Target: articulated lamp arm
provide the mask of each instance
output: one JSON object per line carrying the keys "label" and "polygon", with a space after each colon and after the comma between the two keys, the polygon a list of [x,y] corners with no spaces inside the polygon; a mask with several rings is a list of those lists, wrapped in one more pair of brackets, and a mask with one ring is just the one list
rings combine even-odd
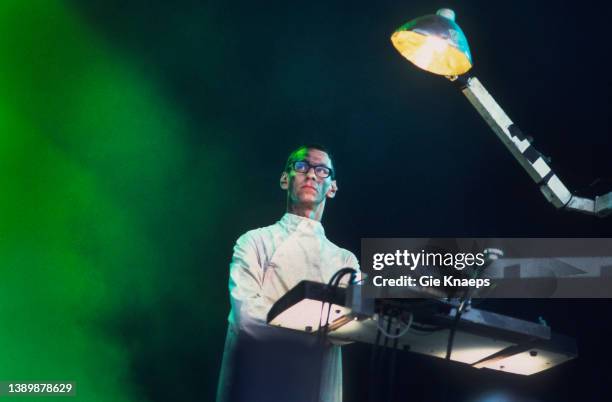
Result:
{"label": "articulated lamp arm", "polygon": [[455,12],[444,8],[431,15],[427,15],[411,20],[397,29],[391,36],[391,42],[401,55],[419,68],[434,74],[444,76],[458,83],[464,94],[531,177],[540,187],[543,194],[555,207],[600,216],[605,216],[612,213],[612,192],[591,199],[577,196],[571,193],[551,168],[541,153],[532,146],[530,141],[510,119],[483,86],[478,79],[467,74],[473,65],[471,53],[465,35],[455,20]]}
{"label": "articulated lamp arm", "polygon": [[580,212],[603,217],[612,213],[612,192],[593,198],[595,199],[580,197],[572,194],[550,167],[541,153],[532,146],[530,141],[511,120],[484,87],[476,77],[469,77],[465,75],[458,77],[448,77],[453,81],[458,83],[463,93],[500,139],[540,188],[545,197],[557,208]]}

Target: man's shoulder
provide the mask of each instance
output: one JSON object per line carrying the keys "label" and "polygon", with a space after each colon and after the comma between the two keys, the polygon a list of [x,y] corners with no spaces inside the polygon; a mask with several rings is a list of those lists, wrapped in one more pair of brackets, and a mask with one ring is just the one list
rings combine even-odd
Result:
{"label": "man's shoulder", "polygon": [[273,235],[276,229],[277,223],[263,227],[256,228],[249,230],[241,235],[238,239],[236,243],[240,245],[246,245],[250,243],[253,244],[257,244]]}

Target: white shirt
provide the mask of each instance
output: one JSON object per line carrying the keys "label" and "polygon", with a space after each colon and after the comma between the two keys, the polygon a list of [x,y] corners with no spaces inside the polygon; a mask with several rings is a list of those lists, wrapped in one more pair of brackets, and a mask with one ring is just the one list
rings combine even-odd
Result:
{"label": "white shirt", "polygon": [[303,394],[315,392],[315,387],[320,387],[319,400],[323,402],[340,402],[343,397],[340,347],[327,345],[323,350],[316,343],[316,335],[299,333],[268,326],[265,322],[268,311],[277,300],[301,281],[308,280],[327,283],[336,271],[344,267],[359,268],[358,261],[354,254],[331,243],[325,236],[324,230],[320,222],[286,212],[280,221],[270,226],[249,231],[238,239],[230,266],[230,277],[229,284],[231,308],[217,401],[266,402],[313,401],[313,396]]}

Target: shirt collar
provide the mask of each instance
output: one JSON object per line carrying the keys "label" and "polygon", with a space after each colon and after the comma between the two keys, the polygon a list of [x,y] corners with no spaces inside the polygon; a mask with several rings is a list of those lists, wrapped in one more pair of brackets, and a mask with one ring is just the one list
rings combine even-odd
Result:
{"label": "shirt collar", "polygon": [[309,232],[313,232],[319,235],[324,236],[324,229],[321,223],[318,221],[290,213],[285,213],[279,222],[284,226],[286,226],[288,230],[292,232],[298,230]]}

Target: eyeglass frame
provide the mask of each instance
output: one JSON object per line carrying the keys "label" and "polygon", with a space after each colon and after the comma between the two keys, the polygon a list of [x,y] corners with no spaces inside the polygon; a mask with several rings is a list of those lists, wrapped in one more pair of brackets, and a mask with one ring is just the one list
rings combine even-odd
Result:
{"label": "eyeglass frame", "polygon": [[[306,174],[310,171],[311,167],[313,169],[315,174],[317,178],[324,179],[331,178],[331,180],[335,180],[335,173],[334,169],[328,166],[323,164],[315,165],[310,164],[307,160],[298,160],[290,162],[287,166],[287,170],[291,169],[297,173]],[[304,172],[300,172],[296,170],[295,165],[298,163],[305,163],[309,168]],[[317,168],[322,167],[329,170],[329,175],[324,177],[317,174]]]}

